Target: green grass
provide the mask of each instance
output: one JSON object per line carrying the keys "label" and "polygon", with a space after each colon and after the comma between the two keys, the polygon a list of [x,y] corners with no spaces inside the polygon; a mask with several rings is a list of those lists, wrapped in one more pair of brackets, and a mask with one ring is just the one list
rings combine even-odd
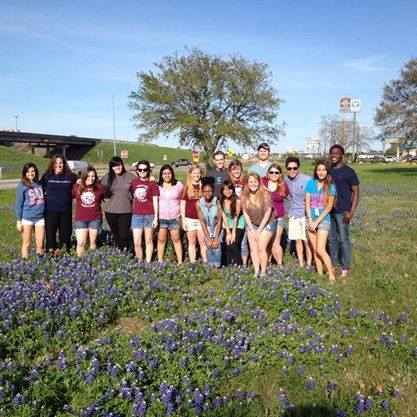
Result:
{"label": "green grass", "polygon": [[[155,146],[129,142],[117,142],[117,154],[120,155],[120,150],[126,150],[130,153],[126,162],[130,164],[142,159],[146,159],[155,164],[160,165],[164,163],[171,163],[181,158],[186,158],[192,161],[192,152],[183,149]],[[83,159],[88,161],[93,164],[100,163],[107,163],[113,155],[113,142],[107,141],[103,141],[86,154]],[[167,161],[163,160],[164,155],[167,155]],[[103,152],[103,157],[101,158],[100,153],[101,149]]]}
{"label": "green grass", "polygon": [[[127,150],[129,157],[125,160],[128,166],[142,159],[146,159],[155,164],[160,165],[166,163],[171,163],[181,158],[186,158],[192,161],[192,152],[178,148],[173,148],[145,145],[133,142],[117,142],[117,151],[119,156],[121,150]],[[0,145],[0,166],[3,167],[3,175],[1,179],[11,179],[20,178],[22,168],[25,163],[29,161],[36,163],[41,173],[46,169],[49,161],[48,159],[38,155],[32,155],[13,148],[6,147]],[[88,161],[93,165],[108,164],[108,162],[113,155],[113,142],[104,141],[89,151],[82,159]],[[164,155],[167,155],[167,161],[163,160]]]}
{"label": "green grass", "polygon": [[48,160],[38,155],[32,155],[29,153],[25,153],[15,149],[0,145],[0,165],[3,169],[3,174],[1,179],[11,179],[20,178],[22,170],[22,168],[25,163],[30,161],[35,163],[38,167],[41,174],[46,169],[48,164]]}
{"label": "green grass", "polygon": [[[353,248],[353,272],[347,281],[335,284],[334,290],[339,296],[343,306],[349,305],[359,310],[377,313],[384,312],[392,317],[398,317],[401,312],[408,311],[413,319],[417,320],[417,301],[415,295],[417,291],[417,223],[417,167],[411,166],[381,165],[355,165],[361,183],[362,191],[358,210],[351,233]],[[400,357],[383,350],[374,350],[370,348],[378,333],[375,329],[369,329],[369,335],[361,332],[355,346],[355,363],[341,378],[336,368],[333,375],[327,375],[330,381],[334,376],[344,381],[338,388],[343,395],[352,395],[357,391],[375,392],[376,386],[380,384],[384,389],[389,386],[397,386],[403,394],[398,403],[399,416],[414,417],[417,406],[417,387],[415,375],[410,374],[410,365]],[[20,244],[19,235],[15,228],[12,206],[14,199],[14,190],[0,190],[0,246],[3,258],[8,249],[18,253]],[[272,369],[266,373],[258,373],[254,369],[252,381],[245,381],[261,395],[265,403],[270,402],[273,394],[280,386],[280,371]],[[311,173],[311,164],[304,163],[304,172]],[[286,255],[286,262],[294,261]]]}

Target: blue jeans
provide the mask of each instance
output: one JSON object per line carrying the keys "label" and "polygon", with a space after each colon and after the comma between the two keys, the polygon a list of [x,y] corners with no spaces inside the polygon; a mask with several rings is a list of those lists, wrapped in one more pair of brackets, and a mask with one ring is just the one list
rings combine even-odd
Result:
{"label": "blue jeans", "polygon": [[344,213],[331,213],[331,224],[328,243],[329,243],[329,250],[331,261],[334,268],[341,263],[343,270],[351,268],[351,245],[349,235],[349,223],[343,223]]}
{"label": "blue jeans", "polygon": [[211,266],[216,268],[220,268],[222,259],[222,249],[221,251],[222,243],[221,245],[222,241],[223,234],[221,232],[219,239],[219,245],[217,249],[208,248],[206,249],[207,263]]}

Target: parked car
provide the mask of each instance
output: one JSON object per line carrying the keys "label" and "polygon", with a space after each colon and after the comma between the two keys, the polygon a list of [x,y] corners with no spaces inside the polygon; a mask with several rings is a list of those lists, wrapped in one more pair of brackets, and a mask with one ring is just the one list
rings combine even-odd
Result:
{"label": "parked car", "polygon": [[70,168],[73,172],[75,174],[79,177],[81,176],[82,171],[83,171],[91,166],[90,165],[87,161],[75,160],[69,160],[67,161]]}
{"label": "parked car", "polygon": [[417,161],[417,155],[408,155],[408,162],[411,163],[416,163]]}
{"label": "parked car", "polygon": [[381,155],[369,154],[360,154],[359,156],[358,154],[357,161],[360,163],[372,163],[385,162],[385,157]]}
{"label": "parked car", "polygon": [[393,163],[397,162],[397,158],[395,156],[389,155],[390,156],[385,156],[385,162]]}
{"label": "parked car", "polygon": [[179,159],[176,161],[172,162],[172,164],[170,164],[174,167],[185,166],[190,166],[192,163],[187,159]]}

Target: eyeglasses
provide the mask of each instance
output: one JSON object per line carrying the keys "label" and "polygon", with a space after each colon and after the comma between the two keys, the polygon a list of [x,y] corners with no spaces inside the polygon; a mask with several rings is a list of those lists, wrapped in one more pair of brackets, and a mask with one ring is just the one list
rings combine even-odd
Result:
{"label": "eyeglasses", "polygon": [[270,169],[269,174],[276,174],[277,175],[282,173],[279,171],[275,171],[271,170]]}
{"label": "eyeglasses", "polygon": [[287,167],[288,172],[289,171],[293,171],[291,170],[296,171],[300,168],[298,167]]}
{"label": "eyeglasses", "polygon": [[148,172],[148,168],[138,168],[137,171],[140,172]]}

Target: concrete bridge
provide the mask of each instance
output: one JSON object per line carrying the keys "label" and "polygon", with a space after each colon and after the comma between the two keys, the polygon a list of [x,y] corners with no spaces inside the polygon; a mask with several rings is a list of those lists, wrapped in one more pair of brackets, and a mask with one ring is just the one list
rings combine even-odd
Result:
{"label": "concrete bridge", "polygon": [[68,136],[36,133],[13,131],[0,131],[0,145],[12,146],[18,144],[26,145],[30,149],[32,154],[34,154],[36,149],[45,149],[45,156],[49,157],[57,153],[62,153],[69,159],[73,159],[78,160],[84,155],[93,147],[100,143],[102,139],[81,137],[72,135]]}

